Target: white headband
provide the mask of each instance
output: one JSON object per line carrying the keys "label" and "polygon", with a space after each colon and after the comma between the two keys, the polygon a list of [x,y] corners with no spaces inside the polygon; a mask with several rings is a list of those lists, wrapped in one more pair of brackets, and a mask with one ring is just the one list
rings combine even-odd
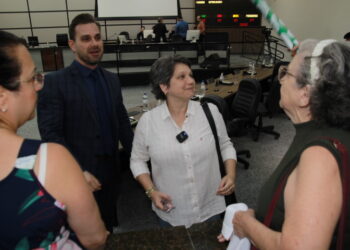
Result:
{"label": "white headband", "polygon": [[319,62],[319,58],[317,57],[321,56],[325,47],[332,43],[337,42],[336,40],[332,39],[326,39],[328,40],[323,40],[317,43],[312,53],[310,68],[310,76],[311,84],[314,85],[316,81],[319,77],[320,73],[319,68],[317,64]]}

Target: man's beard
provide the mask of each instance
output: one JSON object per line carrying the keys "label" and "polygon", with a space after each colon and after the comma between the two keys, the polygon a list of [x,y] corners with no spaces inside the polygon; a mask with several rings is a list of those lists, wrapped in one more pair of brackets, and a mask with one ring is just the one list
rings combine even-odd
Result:
{"label": "man's beard", "polygon": [[77,54],[81,61],[82,61],[87,64],[92,66],[97,65],[101,60],[103,55],[103,51],[101,54],[98,58],[92,58],[88,55],[90,54],[84,54],[77,52]]}

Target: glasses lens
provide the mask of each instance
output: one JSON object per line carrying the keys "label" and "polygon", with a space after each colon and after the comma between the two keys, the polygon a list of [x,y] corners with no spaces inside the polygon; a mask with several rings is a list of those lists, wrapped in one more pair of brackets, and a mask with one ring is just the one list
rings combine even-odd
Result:
{"label": "glasses lens", "polygon": [[285,67],[280,67],[278,77],[279,81],[280,80],[287,74],[287,68]]}
{"label": "glasses lens", "polygon": [[35,81],[38,83],[42,84],[44,80],[44,75],[41,73],[36,73],[35,77]]}
{"label": "glasses lens", "polygon": [[34,76],[35,82],[40,89],[43,87],[44,81],[44,75],[41,73],[36,73],[35,78]]}

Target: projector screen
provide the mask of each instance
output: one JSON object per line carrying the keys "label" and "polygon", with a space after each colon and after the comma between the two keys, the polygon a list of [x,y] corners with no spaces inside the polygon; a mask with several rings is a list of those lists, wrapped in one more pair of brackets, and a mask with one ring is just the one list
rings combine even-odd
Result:
{"label": "projector screen", "polygon": [[97,0],[96,13],[98,19],[141,19],[139,18],[148,19],[154,19],[158,17],[171,18],[177,17],[179,8],[178,4],[178,0]]}

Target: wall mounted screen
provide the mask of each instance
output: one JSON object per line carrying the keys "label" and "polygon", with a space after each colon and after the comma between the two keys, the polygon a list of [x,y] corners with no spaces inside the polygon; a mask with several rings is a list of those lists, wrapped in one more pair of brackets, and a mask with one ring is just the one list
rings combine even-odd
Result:
{"label": "wall mounted screen", "polygon": [[147,19],[154,19],[158,17],[171,18],[177,17],[179,11],[178,0],[97,0],[97,6],[96,14],[98,19],[138,19],[142,18]]}

